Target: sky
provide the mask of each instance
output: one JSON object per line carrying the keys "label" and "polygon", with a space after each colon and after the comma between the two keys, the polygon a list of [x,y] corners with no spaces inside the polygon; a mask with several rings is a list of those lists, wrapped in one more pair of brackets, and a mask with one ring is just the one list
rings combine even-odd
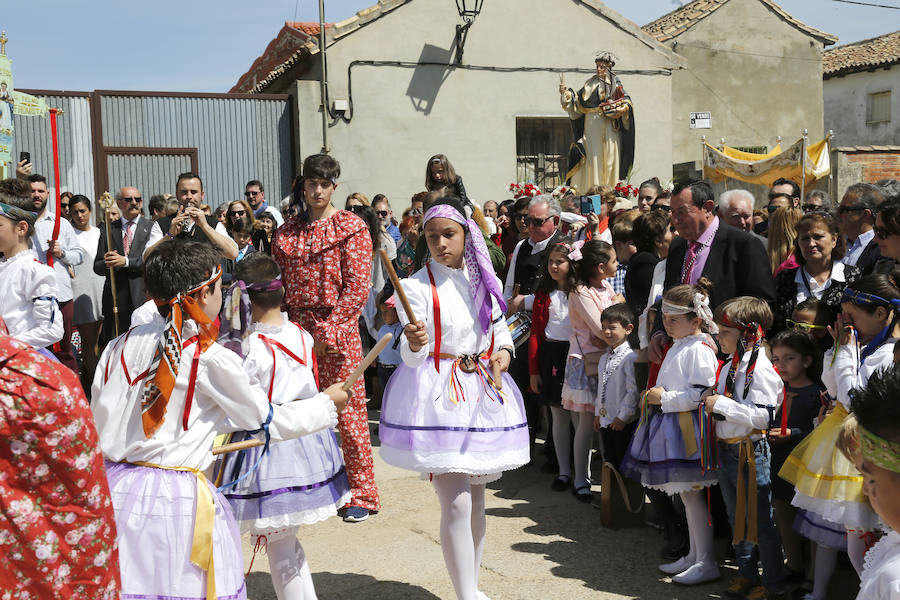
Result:
{"label": "sky", "polygon": [[[32,0],[15,3],[15,9],[0,12],[0,26],[8,35],[7,54],[12,60],[15,88],[87,91],[100,89],[133,90],[227,92],[258,57],[287,20],[318,21],[318,0],[255,0],[251,2],[231,0],[156,0],[147,3],[130,0]],[[839,45],[877,36],[900,28],[900,11],[829,0],[776,0],[781,7],[804,23],[840,37]],[[607,5],[641,26],[682,5],[679,0],[605,0]],[[325,0],[326,22],[340,21],[369,6],[377,0]],[[900,0],[859,0],[871,3],[900,6]],[[491,0],[485,0],[485,11],[490,9]]]}

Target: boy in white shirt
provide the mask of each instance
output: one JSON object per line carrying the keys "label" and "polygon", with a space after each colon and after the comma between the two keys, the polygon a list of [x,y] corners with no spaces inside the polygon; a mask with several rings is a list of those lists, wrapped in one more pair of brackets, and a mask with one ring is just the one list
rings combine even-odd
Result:
{"label": "boy in white shirt", "polygon": [[215,319],[222,305],[220,251],[205,243],[163,241],[145,259],[145,282],[148,295],[156,300],[160,312],[151,322],[131,329],[107,345],[98,364],[92,392],[94,414],[116,514],[123,598],[246,598],[240,535],[227,500],[204,477],[213,462],[211,451],[216,434],[237,430],[261,431],[267,442],[294,438],[337,425],[337,414],[348,400],[339,383],[304,401],[270,405],[265,391],[251,385],[238,355],[215,342],[218,330]]}
{"label": "boy in white shirt", "polygon": [[28,184],[16,179],[0,180],[0,253],[3,257],[0,261],[0,277],[4,283],[4,291],[0,296],[0,315],[6,323],[11,336],[38,349],[47,347],[62,339],[64,330],[63,321],[58,302],[56,277],[52,268],[38,262],[30,246],[37,214],[30,210],[33,206],[29,197],[30,191]]}
{"label": "boy in white shirt", "polygon": [[634,363],[637,355],[627,341],[634,328],[635,314],[624,302],[607,307],[601,315],[602,339],[609,346],[609,351],[601,357],[598,366],[598,387],[595,407],[594,430],[600,432],[604,453],[604,460],[618,467],[628,448],[638,417],[638,393],[634,370]]}

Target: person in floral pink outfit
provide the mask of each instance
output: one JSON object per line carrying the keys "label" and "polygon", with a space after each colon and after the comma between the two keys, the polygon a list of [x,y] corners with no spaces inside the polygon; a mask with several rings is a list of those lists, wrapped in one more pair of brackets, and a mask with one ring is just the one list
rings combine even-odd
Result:
{"label": "person in floral pink outfit", "polygon": [[3,442],[0,446],[0,597],[11,591],[17,599],[46,599],[89,600],[118,598],[120,587],[114,513],[92,414],[77,377],[71,370],[8,335],[5,324],[0,319],[0,438]]}
{"label": "person in floral pink outfit", "polygon": [[[281,267],[285,290],[285,303],[290,320],[298,322],[314,337],[321,383],[323,387],[346,379],[363,358],[358,322],[369,293],[372,255],[372,242],[365,222],[352,212],[336,209],[330,201],[340,174],[340,164],[329,155],[319,154],[305,158],[301,177],[295,183],[293,193],[300,212],[278,228],[272,243],[272,255]],[[354,385],[346,409],[339,414],[338,427],[353,500],[344,508],[344,521],[355,522],[365,520],[369,514],[380,510],[380,501],[375,481],[364,382],[360,380]]]}

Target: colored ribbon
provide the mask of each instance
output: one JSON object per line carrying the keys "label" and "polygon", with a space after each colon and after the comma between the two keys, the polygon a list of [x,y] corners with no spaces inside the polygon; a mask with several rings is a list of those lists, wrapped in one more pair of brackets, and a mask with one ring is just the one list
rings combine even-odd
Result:
{"label": "colored ribbon", "polygon": [[678,421],[684,442],[686,456],[690,456],[698,452],[699,448],[696,439],[692,415],[693,411],[678,412]]}
{"label": "colored ribbon", "polygon": [[205,314],[191,294],[208,285],[214,285],[222,274],[220,266],[216,266],[211,275],[204,281],[168,301],[170,313],[154,354],[143,392],[141,407],[143,429],[147,438],[151,437],[161,426],[165,418],[167,405],[179,371],[183,345],[182,334],[182,310],[187,311],[189,317],[196,322],[198,329],[198,346],[196,350],[195,359],[216,341],[219,320],[213,321]]}
{"label": "colored ribbon", "polygon": [[[758,501],[757,476],[753,443],[749,436],[739,439],[739,452],[736,499],[734,533],[732,543],[736,544],[745,539],[752,544],[757,544],[758,516]],[[744,478],[744,471],[745,463],[748,467],[747,481]],[[723,440],[727,443],[735,442]],[[749,481],[749,490],[746,482]]]}

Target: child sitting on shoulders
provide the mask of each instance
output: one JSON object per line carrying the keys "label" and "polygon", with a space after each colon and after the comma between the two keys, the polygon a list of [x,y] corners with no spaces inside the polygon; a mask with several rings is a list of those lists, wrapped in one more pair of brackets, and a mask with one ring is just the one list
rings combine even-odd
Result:
{"label": "child sitting on shoulders", "polygon": [[634,364],[637,354],[630,346],[628,339],[634,328],[635,314],[628,305],[621,303],[606,308],[601,315],[602,338],[609,348],[607,353],[602,356],[598,365],[598,378],[597,397],[594,421],[594,430],[600,432],[604,453],[604,460],[611,463],[618,469],[621,462],[624,457],[635,428],[638,415],[638,393],[634,370]]}
{"label": "child sitting on shoulders", "polygon": [[[226,456],[224,481],[233,483],[222,488],[243,530],[249,531],[257,549],[261,540],[265,542],[273,586],[281,600],[298,600],[317,597],[304,551],[297,537],[300,525],[309,525],[336,515],[338,509],[350,500],[349,482],[334,432],[328,428],[304,436],[272,444],[264,455],[264,447],[256,447]],[[280,268],[270,255],[254,252],[239,263],[235,271],[235,284],[228,292],[247,300],[251,309],[249,330],[242,346],[243,366],[252,383],[265,390],[271,404],[281,405],[318,395],[318,373],[311,335],[295,323],[289,321],[280,309],[284,294]],[[242,432],[231,441],[251,439],[252,433]],[[226,305],[225,317],[234,316],[228,309]]]}
{"label": "child sitting on shoulders", "polygon": [[895,364],[874,373],[869,379],[866,386],[855,390],[851,403],[852,413],[856,417],[861,458],[861,471],[864,478],[864,491],[876,513],[889,528],[887,534],[866,553],[857,600],[893,600],[900,597],[900,517],[900,503],[896,500],[900,492],[900,403],[896,402],[900,395],[900,366]]}
{"label": "child sitting on shoulders", "polygon": [[4,291],[0,296],[0,316],[5,322],[11,336],[38,349],[45,348],[61,340],[64,334],[63,318],[58,305],[56,277],[52,268],[37,261],[30,245],[37,213],[33,212],[28,184],[18,179],[7,179],[0,182],[0,253],[3,257],[0,261],[0,277],[4,282]]}
{"label": "child sitting on shoulders", "polygon": [[[705,412],[717,420],[715,427],[718,440],[719,482],[734,536],[733,543],[740,576],[733,582],[728,594],[737,593],[739,597],[761,598],[776,597],[784,592],[783,554],[780,539],[772,520],[770,470],[770,451],[765,437],[783,397],[784,384],[762,348],[763,331],[771,327],[773,316],[768,304],[760,298],[744,296],[728,300],[716,308],[714,315],[719,330],[718,339],[721,351],[732,356],[720,369],[715,386],[704,394]],[[762,578],[760,582],[754,545],[758,546],[758,553],[762,566]]]}
{"label": "child sitting on shoulders", "polygon": [[[302,402],[271,405],[264,390],[251,385],[239,356],[216,342],[218,326],[215,320],[222,305],[220,251],[205,243],[163,241],[145,259],[145,282],[148,295],[156,301],[160,311],[150,323],[131,329],[107,345],[100,359],[92,388],[93,411],[116,515],[123,598],[246,598],[240,535],[228,503],[203,474],[213,463],[212,446],[217,433],[239,430],[264,430],[266,441],[290,439],[335,426],[348,397],[338,384]],[[155,557],[166,557],[165,565],[148,558],[147,549],[152,548]]]}

